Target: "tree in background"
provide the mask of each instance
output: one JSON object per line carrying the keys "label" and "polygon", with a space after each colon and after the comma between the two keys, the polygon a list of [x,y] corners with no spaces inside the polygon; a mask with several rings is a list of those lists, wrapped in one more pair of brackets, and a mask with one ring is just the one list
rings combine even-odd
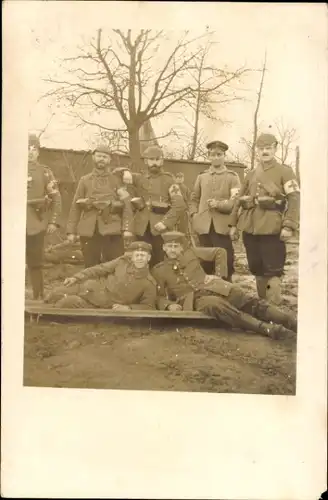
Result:
{"label": "tree in background", "polygon": [[[83,124],[94,126],[111,140],[118,143],[119,149],[126,142],[135,167],[140,168],[140,129],[144,124],[161,116],[191,95],[190,75],[189,71],[194,67],[194,61],[201,49],[195,47],[196,42],[207,36],[207,32],[195,38],[190,38],[188,31],[184,31],[176,42],[172,41],[172,35],[163,31],[141,30],[132,34],[132,30],[111,30],[111,37],[104,36],[103,31],[99,29],[95,38],[79,48],[79,54],[65,59],[62,67],[64,78],[50,77],[46,80],[52,87],[44,97],[55,97],[69,106],[70,112]],[[123,126],[119,127],[110,125],[118,116]]]}

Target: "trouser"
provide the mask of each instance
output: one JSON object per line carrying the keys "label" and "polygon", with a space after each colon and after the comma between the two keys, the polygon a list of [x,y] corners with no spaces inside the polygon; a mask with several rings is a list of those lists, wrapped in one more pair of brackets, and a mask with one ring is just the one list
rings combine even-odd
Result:
{"label": "trouser", "polygon": [[277,332],[276,326],[279,325],[288,330],[297,331],[297,319],[292,312],[285,312],[263,300],[250,296],[236,286],[230,293],[228,297],[224,297],[213,294],[202,292],[196,296],[194,306],[196,310],[211,316],[231,326],[253,331],[264,334],[269,335]]}
{"label": "trouser", "polygon": [[[231,281],[234,270],[234,250],[233,246],[232,241],[229,235],[220,234],[215,232],[214,226],[212,221],[208,234],[199,234],[199,240],[200,246],[207,247],[215,247],[224,248],[227,253],[227,258],[228,276],[227,281]],[[213,272],[208,273],[213,275]]]}
{"label": "trouser", "polygon": [[255,235],[243,232],[243,242],[245,247],[249,270],[253,275],[263,277],[281,277],[283,274],[286,257],[286,245],[280,238],[280,234],[260,235]]}
{"label": "trouser", "polygon": [[51,291],[45,299],[45,302],[53,304],[58,308],[111,308],[114,303],[110,295],[106,289],[106,278],[102,279],[95,279],[87,280],[82,283],[77,283],[73,285],[67,286],[62,285],[55,288]]}
{"label": "trouser", "polygon": [[29,279],[30,279],[33,292],[33,299],[42,299],[44,294],[43,273],[42,266],[43,262],[45,231],[39,233],[34,235],[26,235],[26,264],[28,269]]}
{"label": "trouser", "polygon": [[161,235],[154,235],[151,233],[150,224],[148,223],[145,233],[141,236],[137,236],[137,240],[146,242],[152,245],[152,254],[151,259],[149,263],[149,267],[151,268],[155,265],[164,260],[165,252],[164,254],[163,245],[164,241]]}
{"label": "trouser", "polygon": [[92,267],[101,263],[113,260],[124,254],[124,243],[122,235],[101,235],[98,229],[98,225],[96,225],[95,231],[92,237],[81,236],[80,239],[81,246],[85,267],[86,268]]}

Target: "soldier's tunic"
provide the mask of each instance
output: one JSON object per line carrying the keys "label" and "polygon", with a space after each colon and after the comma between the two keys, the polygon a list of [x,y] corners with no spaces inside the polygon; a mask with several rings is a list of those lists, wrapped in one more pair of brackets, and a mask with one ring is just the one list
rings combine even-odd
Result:
{"label": "soldier's tunic", "polygon": [[34,298],[38,298],[42,296],[43,292],[43,286],[42,267],[44,248],[44,240],[47,227],[50,224],[58,225],[61,212],[61,197],[56,180],[52,172],[48,167],[37,162],[28,162],[27,192],[26,225],[26,262],[31,278]]}
{"label": "soldier's tunic", "polygon": [[[298,230],[299,224],[299,187],[293,170],[289,167],[272,160],[268,165],[259,165],[247,175],[235,205],[231,219],[231,225],[237,226],[243,233],[243,240],[245,247],[250,271],[254,276],[280,277],[283,273],[286,255],[286,247],[284,242],[279,239],[282,228],[289,228],[293,230]],[[245,196],[249,198],[245,200]]]}
{"label": "soldier's tunic", "polygon": [[73,276],[78,279],[78,283],[68,286],[63,286],[55,288],[45,300],[49,303],[54,303],[56,307],[95,308],[110,308],[115,304],[127,305],[132,309],[144,310],[155,309],[156,305],[156,282],[149,272],[148,266],[142,269],[137,269],[133,264],[128,256],[124,255],[116,259],[87,269]]}
{"label": "soldier's tunic", "polygon": [[[120,179],[110,171],[102,171],[95,169],[80,179],[72,204],[67,225],[67,233],[78,234],[80,238],[82,251],[86,267],[91,267],[103,261],[108,261],[116,258],[124,253],[123,231],[131,231],[133,217],[131,204],[129,199],[121,201],[116,190],[121,187]],[[86,203],[78,203],[84,199]]]}
{"label": "soldier's tunic", "polygon": [[[236,197],[240,188],[240,182],[238,174],[224,167],[216,169],[212,166],[197,177],[191,197],[190,208],[190,212],[193,228],[199,236],[200,245],[204,247],[219,247],[223,248],[227,251],[228,263],[228,279],[230,280],[234,270],[234,252],[232,242],[229,233],[229,228],[230,218]],[[208,206],[208,199],[214,199],[220,202],[219,207],[212,209]]]}
{"label": "soldier's tunic", "polygon": [[151,267],[155,264],[161,261],[164,257],[162,246],[163,240],[160,234],[154,227],[158,222],[162,222],[169,230],[174,228],[178,222],[180,217],[187,208],[178,184],[175,184],[173,176],[169,173],[161,170],[158,174],[149,173],[145,176],[138,174],[135,178],[135,185],[137,186],[138,196],[143,200],[139,206],[135,206],[134,217],[133,231],[138,239],[151,244],[153,249],[152,258],[150,262]]}
{"label": "soldier's tunic", "polygon": [[[294,330],[296,329],[296,319],[292,313],[286,313],[247,293],[235,285],[222,279],[226,274],[227,270],[226,263],[226,250],[219,248],[188,248],[184,254],[175,260],[166,259],[152,269],[152,274],[157,283],[158,307],[163,310],[167,309],[169,305],[178,303],[185,310],[196,310],[210,315],[234,327],[248,328],[261,331],[259,320],[276,322]],[[205,285],[206,274],[199,260],[211,260],[215,262],[215,268],[217,277]]]}

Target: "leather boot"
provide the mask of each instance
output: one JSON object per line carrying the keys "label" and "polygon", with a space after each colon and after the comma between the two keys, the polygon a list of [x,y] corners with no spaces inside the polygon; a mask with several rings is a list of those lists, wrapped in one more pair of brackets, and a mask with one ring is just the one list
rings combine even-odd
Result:
{"label": "leather boot", "polygon": [[273,305],[268,303],[264,304],[259,303],[256,309],[256,316],[261,319],[268,322],[272,322],[276,324],[282,325],[288,329],[294,331],[292,332],[297,332],[297,315],[290,311],[286,312]]}
{"label": "leather boot", "polygon": [[267,290],[268,278],[260,276],[256,276],[256,282],[258,297],[261,299],[266,299]]}
{"label": "leather boot", "polygon": [[282,300],[281,293],[281,281],[279,277],[272,277],[268,279],[266,287],[266,300],[271,303],[276,305],[280,305]]}
{"label": "leather boot", "polygon": [[31,282],[33,293],[33,299],[36,300],[42,300],[44,295],[43,274],[42,269],[40,268],[32,268],[29,273],[30,275]]}

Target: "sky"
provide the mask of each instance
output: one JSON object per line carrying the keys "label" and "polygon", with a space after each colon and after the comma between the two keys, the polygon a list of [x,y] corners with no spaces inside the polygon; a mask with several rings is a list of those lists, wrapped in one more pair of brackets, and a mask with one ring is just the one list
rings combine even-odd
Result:
{"label": "sky", "polygon": [[[49,88],[42,79],[53,74],[61,75],[60,59],[77,53],[77,45],[95,34],[97,28],[102,27],[106,31],[119,26],[123,29],[145,27],[172,29],[172,38],[180,29],[190,29],[192,34],[198,35],[207,28],[215,32],[215,38],[219,43],[211,58],[211,62],[219,66],[225,64],[230,68],[245,66],[252,68],[261,68],[266,50],[267,54],[267,69],[259,117],[260,129],[264,131],[277,120],[283,119],[286,126],[296,129],[299,136],[298,145],[303,141],[301,126],[307,102],[311,97],[311,89],[308,77],[316,68],[318,51],[327,51],[327,34],[324,23],[319,23],[321,4],[238,4],[222,3],[197,5],[177,2],[176,6],[153,2],[123,2],[115,2],[115,11],[111,2],[30,2],[31,8],[24,19],[27,28],[24,60],[22,64],[22,77],[29,90],[30,114],[30,130],[42,130],[48,122],[53,110],[45,100],[38,101]],[[239,141],[243,137],[250,138],[256,96],[261,74],[255,73],[247,79],[249,102],[237,102],[225,109],[224,114],[231,124],[203,122],[206,136],[210,139],[217,138],[226,142],[235,153],[243,151]],[[47,147],[59,147],[71,149],[89,149],[94,134],[89,130],[82,131],[58,109],[42,137],[43,145]],[[168,114],[153,124],[158,136],[176,124],[173,116]],[[222,114],[222,109],[217,109],[218,116]],[[317,30],[312,28],[316,22]],[[18,9],[15,17],[20,16]]]}

